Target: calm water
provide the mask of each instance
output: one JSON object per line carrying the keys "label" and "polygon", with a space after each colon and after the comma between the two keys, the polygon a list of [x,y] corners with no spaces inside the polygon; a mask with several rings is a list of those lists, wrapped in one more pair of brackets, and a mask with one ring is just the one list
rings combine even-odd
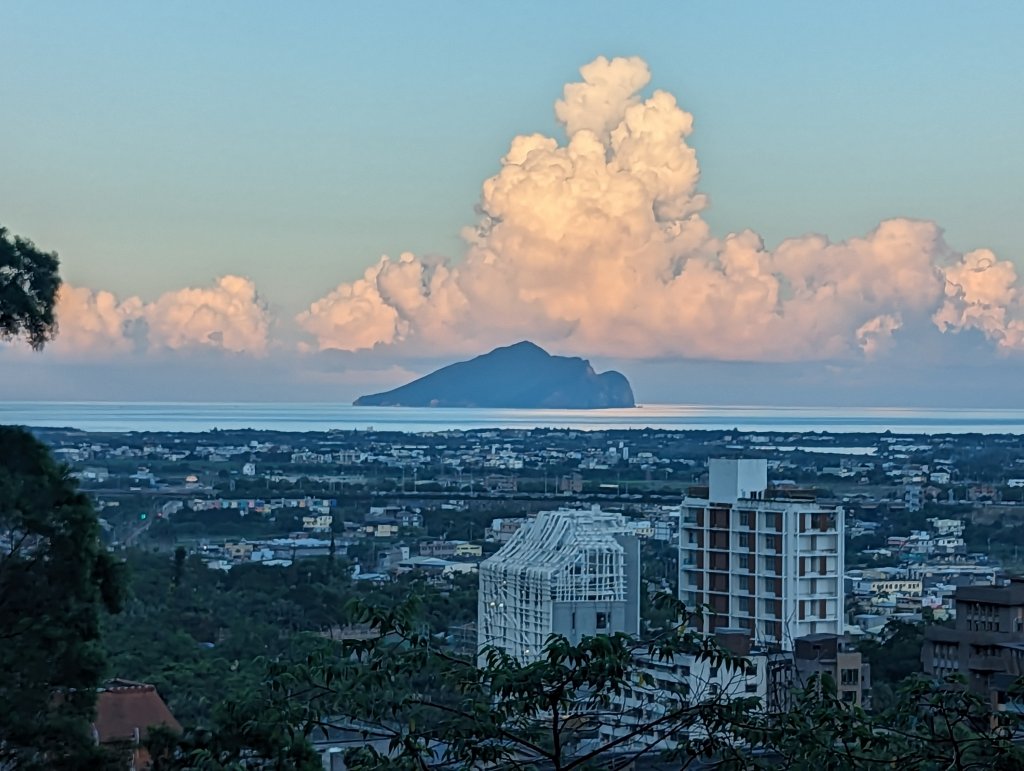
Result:
{"label": "calm water", "polygon": [[296,431],[319,431],[331,429],[365,429],[423,432],[453,429],[555,427],[587,430],[652,428],[674,430],[701,429],[737,429],[747,431],[826,432],[961,433],[1024,433],[1024,410],[855,408],[824,408],[727,406],[647,405],[639,408],[604,410],[523,410],[355,407],[346,404],[222,403],[124,403],[0,402],[0,424],[16,424],[40,427],[72,427],[89,431],[197,431],[238,428]]}

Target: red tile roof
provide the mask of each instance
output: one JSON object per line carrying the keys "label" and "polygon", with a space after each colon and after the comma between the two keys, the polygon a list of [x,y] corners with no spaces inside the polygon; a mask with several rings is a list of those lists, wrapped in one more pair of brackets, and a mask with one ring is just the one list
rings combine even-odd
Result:
{"label": "red tile roof", "polygon": [[181,731],[181,727],[153,686],[124,680],[114,680],[99,692],[96,705],[96,715],[93,725],[94,732],[100,743],[120,742],[146,738],[149,726],[165,726],[176,731]]}

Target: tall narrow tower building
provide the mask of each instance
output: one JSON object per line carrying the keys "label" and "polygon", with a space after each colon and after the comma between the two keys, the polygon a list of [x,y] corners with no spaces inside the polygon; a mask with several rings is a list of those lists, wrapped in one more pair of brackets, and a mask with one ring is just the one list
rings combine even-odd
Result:
{"label": "tall narrow tower building", "polygon": [[679,597],[687,607],[708,606],[700,623],[705,633],[721,627],[746,629],[755,641],[792,650],[795,638],[818,633],[842,634],[844,630],[843,584],[844,562],[844,522],[842,508],[820,506],[811,495],[768,488],[766,460],[711,459],[709,463],[709,484],[706,492],[693,491],[684,500],[681,512],[679,555],[680,578]]}

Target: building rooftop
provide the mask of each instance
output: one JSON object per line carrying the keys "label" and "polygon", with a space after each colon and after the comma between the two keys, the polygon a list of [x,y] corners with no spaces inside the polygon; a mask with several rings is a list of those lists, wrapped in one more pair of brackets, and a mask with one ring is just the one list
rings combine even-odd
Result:
{"label": "building rooftop", "polygon": [[1010,583],[1005,586],[962,586],[957,589],[955,596],[956,602],[975,602],[994,605],[1011,606],[1024,605],[1024,576],[1010,577]]}
{"label": "building rooftop", "polygon": [[93,724],[94,733],[100,743],[132,742],[146,738],[149,727],[164,726],[180,733],[181,727],[157,692],[154,686],[125,680],[113,680],[99,692],[96,704],[96,714]]}

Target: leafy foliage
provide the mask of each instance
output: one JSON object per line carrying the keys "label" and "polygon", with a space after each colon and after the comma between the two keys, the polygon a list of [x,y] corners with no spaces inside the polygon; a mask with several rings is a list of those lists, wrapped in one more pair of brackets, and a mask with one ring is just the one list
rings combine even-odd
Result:
{"label": "leafy foliage", "polygon": [[104,671],[104,655],[99,641],[101,612],[118,610],[121,602],[121,567],[100,545],[98,519],[86,496],[78,492],[64,470],[55,464],[45,447],[30,434],[19,428],[0,427],[0,660],[0,765],[8,761],[20,768],[78,768],[85,758],[97,761],[89,729],[97,688]]}
{"label": "leafy foliage", "polygon": [[[993,722],[985,701],[964,691],[963,682],[911,679],[899,688],[893,705],[875,716],[841,701],[830,677],[816,678],[795,694],[789,709],[768,713],[757,697],[726,697],[712,689],[699,692],[682,683],[673,691],[659,692],[657,709],[635,715],[622,708],[624,692],[644,683],[644,661],[670,661],[679,656],[720,668],[742,670],[750,663],[682,625],[647,643],[622,635],[589,637],[576,644],[553,635],[539,660],[523,664],[490,647],[475,661],[453,656],[430,635],[422,635],[417,603],[411,601],[385,611],[357,602],[356,614],[379,633],[374,639],[350,640],[314,651],[303,662],[267,661],[268,686],[230,708],[232,731],[218,734],[204,744],[186,740],[171,756],[172,768],[228,768],[239,757],[255,767],[303,770],[302,741],[324,736],[349,745],[344,760],[351,769],[602,769],[623,767],[645,756],[666,768],[707,767],[726,769],[892,769],[1008,769],[1024,767],[1024,754],[1012,743],[1013,727]],[[671,742],[651,743],[650,735],[669,737]],[[611,735],[600,727],[618,728]]]}
{"label": "leafy foliage", "polygon": [[41,349],[57,332],[57,322],[54,310],[61,281],[58,272],[59,263],[57,254],[40,251],[30,240],[9,234],[8,230],[0,226],[0,341],[24,337],[34,349]]}
{"label": "leafy foliage", "polygon": [[110,675],[154,684],[181,723],[209,729],[215,726],[216,706],[223,700],[244,701],[250,692],[262,688],[266,671],[256,660],[302,661],[330,630],[351,625],[356,619],[348,603],[356,597],[378,606],[395,606],[411,593],[424,595],[420,616],[423,631],[440,634],[452,627],[476,619],[475,577],[458,575],[445,590],[427,589],[417,577],[407,576],[382,586],[350,580],[350,566],[341,557],[300,560],[285,568],[243,563],[226,572],[208,569],[201,558],[177,551],[171,556],[134,550],[127,552],[128,596],[123,614],[105,619],[103,640],[108,653]]}
{"label": "leafy foliage", "polygon": [[898,687],[894,703],[872,716],[861,709],[843,704],[838,698],[834,682],[828,677],[817,679],[798,695],[788,711],[775,716],[756,715],[755,728],[739,730],[736,734],[752,744],[766,749],[766,767],[800,769],[820,768],[877,771],[899,767],[923,771],[934,769],[978,770],[1024,768],[1024,752],[1012,742],[1013,726],[996,723],[985,700],[967,691],[963,680],[953,676],[939,683],[916,675]]}

